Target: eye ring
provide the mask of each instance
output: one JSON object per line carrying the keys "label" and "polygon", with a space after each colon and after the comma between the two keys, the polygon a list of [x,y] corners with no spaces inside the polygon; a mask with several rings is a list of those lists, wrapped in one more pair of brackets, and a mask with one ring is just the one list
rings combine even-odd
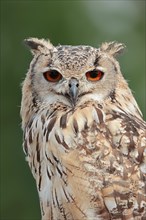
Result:
{"label": "eye ring", "polygon": [[57,82],[61,80],[62,79],[62,75],[56,70],[49,70],[43,73],[45,79],[50,82]]}
{"label": "eye ring", "polygon": [[93,82],[101,80],[104,74],[102,71],[98,70],[91,70],[93,71],[86,72],[86,77],[88,81],[92,81]]}

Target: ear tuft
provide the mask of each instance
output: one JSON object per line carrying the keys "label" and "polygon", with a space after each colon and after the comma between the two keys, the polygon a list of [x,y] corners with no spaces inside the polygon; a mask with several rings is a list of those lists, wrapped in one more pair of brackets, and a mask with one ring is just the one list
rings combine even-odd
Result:
{"label": "ear tuft", "polygon": [[124,44],[115,42],[106,42],[102,44],[100,48],[100,51],[105,52],[111,55],[111,56],[115,57],[123,52],[126,47]]}
{"label": "ear tuft", "polygon": [[34,55],[39,53],[46,52],[47,52],[53,49],[54,47],[50,42],[49,40],[47,41],[43,39],[31,38],[26,39],[24,41],[25,45],[27,45],[29,47],[31,51]]}

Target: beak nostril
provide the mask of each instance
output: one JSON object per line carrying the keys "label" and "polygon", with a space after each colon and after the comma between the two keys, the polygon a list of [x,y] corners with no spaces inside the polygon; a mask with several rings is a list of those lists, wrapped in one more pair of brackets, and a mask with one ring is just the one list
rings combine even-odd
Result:
{"label": "beak nostril", "polygon": [[69,83],[69,88],[73,87],[71,86],[76,86],[78,88],[79,87],[79,83]]}
{"label": "beak nostril", "polygon": [[[79,83],[75,84],[74,85],[75,86],[78,88],[79,87]],[[73,85],[72,84],[69,84],[69,88],[71,88]]]}

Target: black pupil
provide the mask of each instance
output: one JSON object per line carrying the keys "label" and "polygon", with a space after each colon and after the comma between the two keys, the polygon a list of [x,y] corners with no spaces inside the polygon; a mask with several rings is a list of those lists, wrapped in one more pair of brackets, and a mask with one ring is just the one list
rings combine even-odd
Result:
{"label": "black pupil", "polygon": [[91,71],[90,74],[91,79],[92,78],[96,78],[98,74],[98,72],[96,71]]}
{"label": "black pupil", "polygon": [[53,79],[56,79],[57,78],[59,74],[56,70],[52,70],[50,73],[50,77]]}

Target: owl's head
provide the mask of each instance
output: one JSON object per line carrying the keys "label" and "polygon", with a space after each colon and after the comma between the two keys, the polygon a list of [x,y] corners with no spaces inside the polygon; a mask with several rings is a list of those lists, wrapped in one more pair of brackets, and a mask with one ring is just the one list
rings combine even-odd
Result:
{"label": "owl's head", "polygon": [[27,75],[27,80],[29,78],[32,95],[34,100],[40,103],[46,103],[51,104],[55,102],[60,102],[66,105],[73,107],[81,104],[89,100],[103,101],[113,92],[116,86],[120,72],[119,65],[115,58],[118,54],[122,52],[124,48],[124,45],[115,42],[107,43],[102,44],[100,48],[95,48],[88,46],[64,46],[60,45],[56,47],[49,42],[42,39],[40,40],[36,38],[25,39],[25,43],[29,46],[34,57],[31,63],[29,71]]}

